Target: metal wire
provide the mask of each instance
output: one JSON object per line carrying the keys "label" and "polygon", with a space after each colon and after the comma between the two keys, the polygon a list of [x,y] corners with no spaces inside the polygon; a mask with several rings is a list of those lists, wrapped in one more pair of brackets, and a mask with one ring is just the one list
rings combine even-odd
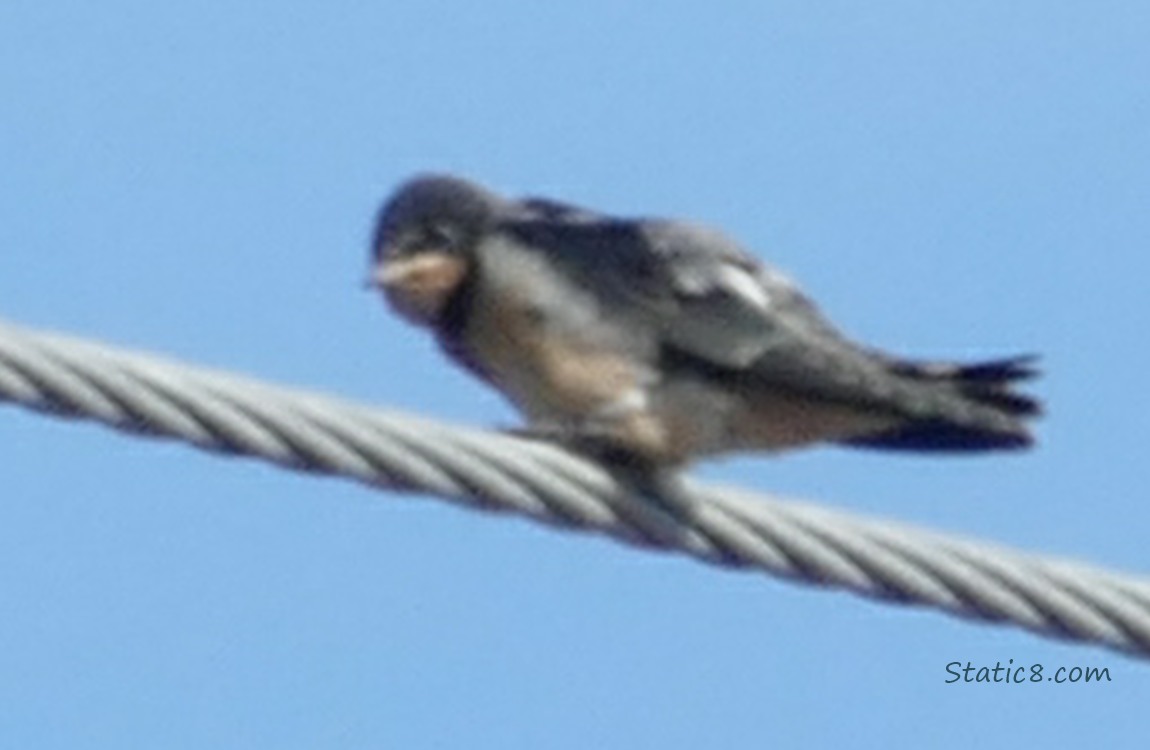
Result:
{"label": "metal wire", "polygon": [[474,509],[514,513],[561,528],[597,532],[636,546],[679,552],[716,565],[757,570],[788,579],[843,589],[885,601],[928,606],[970,619],[1013,624],[1044,635],[1099,644],[1144,657],[1150,655],[1150,579],[1122,575],[1068,561],[1036,556],[897,524],[864,519],[808,503],[772,498],[732,489],[698,485],[680,477],[665,477],[657,482],[639,482],[549,444],[445,424],[79,340],[0,323],[0,400],[63,417],[94,420],[127,432],[186,441],[202,449],[263,459],[288,468],[347,477],[382,489],[433,494]]}

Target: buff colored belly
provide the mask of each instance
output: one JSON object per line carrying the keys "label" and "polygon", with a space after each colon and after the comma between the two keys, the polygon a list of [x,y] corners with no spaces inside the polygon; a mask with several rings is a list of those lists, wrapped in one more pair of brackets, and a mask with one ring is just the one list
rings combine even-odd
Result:
{"label": "buff colored belly", "polygon": [[593,344],[577,331],[560,333],[547,326],[530,304],[508,293],[477,300],[476,310],[468,325],[467,337],[470,345],[499,388],[534,420],[578,421],[592,416],[638,386],[641,368],[617,351]]}

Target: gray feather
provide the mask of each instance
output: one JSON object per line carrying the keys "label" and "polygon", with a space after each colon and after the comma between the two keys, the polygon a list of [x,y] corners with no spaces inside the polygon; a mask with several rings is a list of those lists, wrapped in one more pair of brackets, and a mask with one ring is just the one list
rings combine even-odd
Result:
{"label": "gray feather", "polygon": [[642,327],[680,361],[691,360],[717,376],[738,379],[741,383],[791,391],[802,397],[822,399],[916,419],[943,419],[995,429],[1016,429],[1014,420],[991,406],[968,398],[950,382],[905,376],[909,364],[856,345],[839,332],[786,276],[755,259],[725,235],[710,229],[675,221],[618,219],[551,201],[529,201],[501,228],[523,244],[545,253],[617,318]]}

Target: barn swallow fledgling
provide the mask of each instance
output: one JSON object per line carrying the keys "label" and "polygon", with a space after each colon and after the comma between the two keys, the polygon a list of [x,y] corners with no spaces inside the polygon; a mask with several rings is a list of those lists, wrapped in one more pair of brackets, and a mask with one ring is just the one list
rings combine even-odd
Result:
{"label": "barn swallow fledgling", "polygon": [[716,231],[675,220],[618,218],[544,199],[511,200],[455,176],[420,176],[402,185],[381,209],[374,237],[370,280],[401,316],[432,331],[447,354],[501,391],[526,415],[533,431],[576,446],[598,445],[643,466],[674,467],[701,457],[737,451],[776,451],[819,442],[916,451],[975,451],[1026,447],[1033,442],[1024,420],[1040,413],[1039,402],[1010,388],[1014,382],[1035,375],[1030,356],[967,365],[902,360],[850,342],[831,325],[796,285]]}

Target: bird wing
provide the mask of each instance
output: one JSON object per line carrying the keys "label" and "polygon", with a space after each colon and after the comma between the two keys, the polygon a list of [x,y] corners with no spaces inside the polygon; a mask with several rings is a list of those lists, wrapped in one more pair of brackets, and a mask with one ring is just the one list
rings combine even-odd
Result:
{"label": "bird wing", "polygon": [[903,384],[889,372],[883,357],[848,340],[824,317],[813,302],[785,275],[751,257],[730,239],[715,231],[676,222],[650,222],[643,228],[651,252],[664,259],[670,280],[669,290],[662,293],[675,299],[676,313],[663,318],[663,340],[669,347],[727,369],[756,385],[787,389],[798,394],[853,404],[890,408],[898,390],[902,396]]}
{"label": "bird wing", "polygon": [[879,358],[849,342],[831,326],[809,299],[782,274],[756,260],[720,232],[682,222],[614,218],[558,202],[532,199],[520,204],[522,211],[507,227],[521,243],[544,252],[565,274],[593,292],[602,306],[627,324],[640,325],[654,334],[667,354],[716,374],[842,402],[888,406],[885,390],[894,379]]}

